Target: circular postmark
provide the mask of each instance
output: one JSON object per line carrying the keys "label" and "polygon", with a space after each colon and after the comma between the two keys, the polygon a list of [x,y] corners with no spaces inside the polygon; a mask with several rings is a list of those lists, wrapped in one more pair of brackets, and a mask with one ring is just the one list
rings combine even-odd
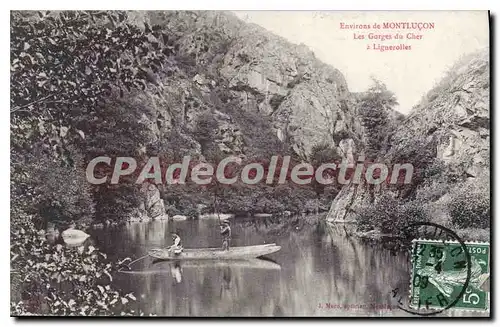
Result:
{"label": "circular postmark", "polygon": [[391,293],[393,301],[397,302],[397,307],[407,313],[422,316],[429,316],[438,314],[457,305],[468,291],[471,279],[472,267],[471,257],[466,243],[453,231],[439,224],[428,222],[418,222],[406,225],[401,231],[400,246],[408,251],[410,260],[409,283],[404,283],[410,288],[402,287],[391,288]]}

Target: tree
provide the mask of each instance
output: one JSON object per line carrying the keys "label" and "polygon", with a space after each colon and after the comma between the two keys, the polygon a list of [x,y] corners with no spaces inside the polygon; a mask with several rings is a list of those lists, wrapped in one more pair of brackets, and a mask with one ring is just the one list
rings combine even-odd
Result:
{"label": "tree", "polygon": [[219,125],[217,121],[214,117],[213,113],[206,112],[196,118],[196,124],[195,128],[194,133],[196,139],[200,144],[202,153],[206,155],[206,152],[214,146],[217,146],[216,141],[221,138],[218,136],[218,132]]}
{"label": "tree", "polygon": [[[11,110],[13,126],[22,134],[26,131],[23,127],[36,131],[33,136],[43,138],[47,133],[71,130],[71,122],[74,117],[83,114],[89,114],[115,90],[121,94],[134,88],[145,89],[148,84],[156,83],[154,75],[164,68],[165,59],[172,53],[172,48],[163,42],[169,38],[156,26],[151,28],[146,24],[144,30],[127,22],[127,12],[75,11],[67,11],[58,13],[40,12],[29,15],[19,12],[11,12]],[[27,125],[17,125],[24,121]]]}
{"label": "tree", "polygon": [[90,185],[85,179],[85,175],[80,172],[83,171],[83,156],[75,151],[72,156],[76,162],[72,165],[65,164],[54,160],[53,157],[41,154],[34,156],[29,160],[26,168],[31,178],[37,181],[34,185],[30,202],[32,213],[37,215],[42,219],[40,227],[45,228],[49,222],[53,223],[64,224],[72,220],[90,223],[94,214],[94,205]]}
{"label": "tree", "polygon": [[[146,161],[146,154],[142,150],[152,138],[147,119],[142,121],[141,116],[148,114],[147,103],[134,103],[131,98],[126,96],[122,99],[117,99],[100,108],[97,120],[84,116],[76,125],[87,134],[86,142],[82,145],[87,161],[99,156],[107,156],[113,159],[119,156],[134,157],[139,167],[136,171],[140,171],[140,165]],[[140,185],[135,185],[136,173],[131,176],[122,176],[118,184],[114,185],[107,183],[92,186],[96,212],[95,219],[102,221],[107,220],[122,221],[130,216],[134,209],[138,207],[143,196],[140,191]],[[82,170],[81,175],[86,174]]]}
{"label": "tree", "polygon": [[[342,158],[337,152],[334,148],[327,143],[321,143],[314,145],[311,149],[310,162],[316,169],[323,164],[328,163],[336,163],[341,162]],[[316,178],[312,178],[312,186],[315,191],[318,198],[323,194],[325,189],[325,185],[318,182]],[[334,175],[335,172],[324,171],[324,177],[327,178],[325,174],[329,173],[329,175]],[[335,178],[335,176],[330,176],[330,178]],[[338,191],[334,192],[337,193]],[[333,186],[336,187],[336,185]]]}
{"label": "tree", "polygon": [[[113,94],[122,98],[125,92],[148,87],[155,92],[161,90],[155,75],[169,69],[163,64],[173,52],[173,46],[159,26],[150,27],[147,23],[143,29],[128,22],[127,13],[122,11],[64,11],[60,12],[11,12],[11,152],[13,164],[12,179],[16,182],[23,179],[22,175],[27,173],[25,169],[26,158],[35,153],[43,152],[57,158],[53,165],[72,165],[74,153],[70,148],[76,148],[87,154],[85,142],[99,134],[92,127],[116,128],[117,120],[122,119],[108,102],[115,101]],[[116,141],[128,149],[140,146],[136,136],[142,133],[125,133],[121,138],[112,137],[101,143],[98,139],[88,144],[107,144],[106,151],[112,152],[110,141]],[[125,122],[129,125],[134,125],[135,119]]]}
{"label": "tree", "polygon": [[366,155],[368,159],[375,159],[386,146],[387,144],[387,138],[392,126],[391,122],[390,113],[393,109],[394,106],[398,104],[397,100],[393,92],[389,91],[384,83],[372,77],[373,84],[361,97],[359,105],[359,108],[363,125],[365,129],[367,142]]}
{"label": "tree", "polygon": [[[125,12],[79,11],[57,12],[15,12],[11,13],[11,110],[11,266],[18,274],[20,287],[13,295],[12,314],[114,314],[116,306],[125,305],[134,295],[122,296],[109,285],[110,279],[100,277],[110,274],[110,266],[102,262],[102,255],[92,249],[78,250],[48,244],[35,223],[41,219],[84,219],[93,213],[92,203],[83,176],[82,157],[89,154],[86,143],[96,149],[109,151],[112,146],[119,151],[121,146],[138,146],[140,141],[124,131],[120,137],[104,139],[111,141],[107,149],[99,148],[99,140],[88,140],[96,135],[91,127],[97,125],[107,127],[106,133],[113,131],[120,118],[109,114],[113,109],[108,103],[115,101],[114,96],[123,97],[125,93],[136,89],[161,91],[157,77],[170,69],[164,65],[174,48],[159,26],[145,25],[143,29],[129,23]],[[15,297],[21,293],[21,300],[38,299],[42,306],[33,307]],[[129,126],[138,127],[132,122]],[[90,269],[82,273],[81,269]]]}

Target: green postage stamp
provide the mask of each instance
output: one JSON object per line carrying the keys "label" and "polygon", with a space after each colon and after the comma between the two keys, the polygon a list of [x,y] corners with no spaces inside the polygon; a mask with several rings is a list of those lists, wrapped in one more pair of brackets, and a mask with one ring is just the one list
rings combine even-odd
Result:
{"label": "green postage stamp", "polygon": [[490,274],[490,247],[489,243],[464,242],[470,257],[470,271],[467,266],[467,257],[460,242],[451,241],[429,240],[413,240],[411,281],[410,294],[410,307],[414,309],[445,309],[449,308],[466,310],[483,311],[489,310],[489,290],[486,283]]}

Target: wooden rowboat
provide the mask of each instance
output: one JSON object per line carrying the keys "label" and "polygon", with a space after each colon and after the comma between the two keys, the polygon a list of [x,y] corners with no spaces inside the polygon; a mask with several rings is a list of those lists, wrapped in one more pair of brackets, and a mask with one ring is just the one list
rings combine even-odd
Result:
{"label": "wooden rowboat", "polygon": [[152,249],[147,253],[153,258],[165,260],[219,260],[242,259],[256,258],[265,255],[279,251],[282,247],[274,244],[270,244],[249,246],[237,247],[232,247],[227,251],[225,251],[221,248],[210,248],[188,249],[184,249],[182,253],[177,256],[167,249]]}

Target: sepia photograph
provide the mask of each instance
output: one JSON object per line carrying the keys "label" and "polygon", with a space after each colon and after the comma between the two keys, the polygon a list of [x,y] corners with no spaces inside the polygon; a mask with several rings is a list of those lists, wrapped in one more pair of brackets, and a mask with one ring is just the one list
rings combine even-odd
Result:
{"label": "sepia photograph", "polygon": [[482,11],[272,11],[132,10],[11,10],[10,15],[10,315],[14,317],[241,317],[490,318],[491,167],[490,110],[490,12]]}

